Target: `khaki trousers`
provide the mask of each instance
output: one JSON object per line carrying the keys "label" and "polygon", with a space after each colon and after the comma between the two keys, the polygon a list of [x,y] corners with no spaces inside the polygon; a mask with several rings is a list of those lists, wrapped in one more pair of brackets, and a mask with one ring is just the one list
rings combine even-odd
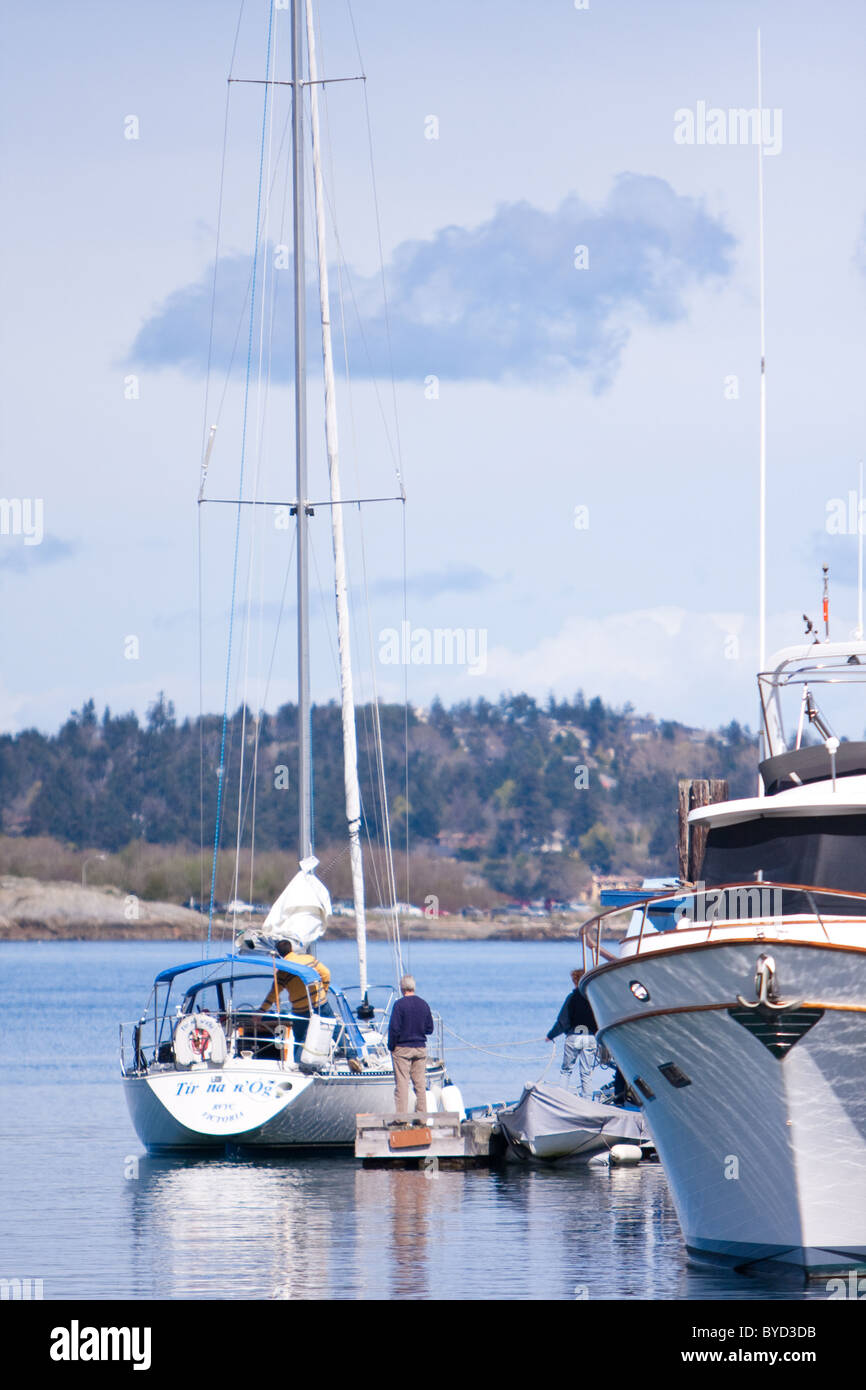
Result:
{"label": "khaki trousers", "polygon": [[395,1079],[395,1111],[399,1114],[408,1112],[408,1095],[410,1076],[416,1099],[415,1113],[426,1114],[426,1047],[411,1047],[400,1045],[392,1051],[392,1056]]}

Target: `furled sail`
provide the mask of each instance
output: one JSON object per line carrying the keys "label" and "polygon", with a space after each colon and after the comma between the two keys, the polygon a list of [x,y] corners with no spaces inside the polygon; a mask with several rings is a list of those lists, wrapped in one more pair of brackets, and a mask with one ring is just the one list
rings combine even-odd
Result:
{"label": "furled sail", "polygon": [[302,947],[308,947],[324,933],[331,910],[331,900],[327,889],[313,872],[319,861],[313,857],[302,860],[299,870],[273,904],[261,929],[262,935],[273,940],[288,940]]}
{"label": "furled sail", "polygon": [[357,748],[350,640],[350,623],[339,466],[338,432],[331,334],[325,220],[325,201],[321,168],[318,110],[318,77],[316,63],[315,38],[311,0],[306,0],[306,10],[310,83],[311,122],[322,337],[326,439],[331,499],[332,538],[335,567],[335,590],[340,670],[346,816],[348,828],[361,996],[366,1001],[367,990],[366,917],[361,837],[361,803],[357,761]]}

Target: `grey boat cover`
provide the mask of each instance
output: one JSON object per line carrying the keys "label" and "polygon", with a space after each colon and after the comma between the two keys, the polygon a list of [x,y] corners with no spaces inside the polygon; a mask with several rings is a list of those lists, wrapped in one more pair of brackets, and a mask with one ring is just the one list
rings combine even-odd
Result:
{"label": "grey boat cover", "polygon": [[537,1084],[525,1088],[517,1104],[500,1112],[496,1118],[513,1154],[519,1158],[552,1161],[567,1159],[584,1160],[619,1143],[639,1144],[650,1137],[641,1112],[586,1100],[558,1086]]}

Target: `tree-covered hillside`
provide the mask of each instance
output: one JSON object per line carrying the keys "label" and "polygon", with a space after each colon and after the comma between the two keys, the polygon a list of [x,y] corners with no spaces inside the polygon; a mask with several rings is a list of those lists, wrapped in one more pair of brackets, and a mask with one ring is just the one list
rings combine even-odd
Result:
{"label": "tree-covered hillside", "polygon": [[[686,776],[727,777],[733,794],[747,794],[755,774],[755,740],[735,722],[714,735],[611,708],[598,699],[538,702],[524,695],[407,713],[401,706],[384,706],[380,714],[392,839],[397,848],[432,854],[465,861],[471,882],[510,896],[566,898],[585,890],[592,872],[634,875],[675,872],[677,780]],[[91,699],[51,737],[32,730],[0,738],[0,829],[5,836],[47,836],[74,847],[116,851],[133,842],[196,846],[213,844],[222,738],[221,717],[176,721],[171,703],[160,695],[142,725],[134,714],[99,716]],[[241,709],[227,723],[221,844],[235,845],[243,752],[242,844],[248,844],[254,827],[256,848],[292,850],[297,838],[297,708],[288,704],[259,722]],[[312,710],[317,852],[341,846],[345,837],[340,713],[336,703]],[[381,829],[383,816],[376,774],[374,711],[367,706],[358,710],[359,759],[365,813],[373,839]]]}

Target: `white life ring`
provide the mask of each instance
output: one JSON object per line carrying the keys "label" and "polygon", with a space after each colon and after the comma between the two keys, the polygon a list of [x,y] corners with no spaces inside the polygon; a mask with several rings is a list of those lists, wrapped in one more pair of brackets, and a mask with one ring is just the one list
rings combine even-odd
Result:
{"label": "white life ring", "polygon": [[224,1064],[227,1054],[227,1045],[224,1031],[218,1020],[211,1014],[202,1012],[183,1017],[177,1025],[174,1035],[174,1052],[176,1062],[181,1065],[189,1065],[196,1062],[206,1061],[220,1066]]}

